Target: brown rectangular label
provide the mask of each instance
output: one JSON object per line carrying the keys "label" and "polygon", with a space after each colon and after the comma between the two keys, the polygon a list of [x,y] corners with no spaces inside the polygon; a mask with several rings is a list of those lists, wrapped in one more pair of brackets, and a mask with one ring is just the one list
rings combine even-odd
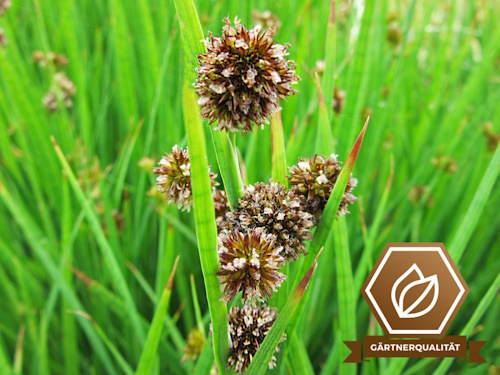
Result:
{"label": "brown rectangular label", "polygon": [[433,357],[452,357],[465,358],[467,355],[467,343],[466,336],[447,336],[440,340],[428,339],[400,339],[392,340],[388,339],[383,336],[365,336],[363,340],[363,357],[408,357],[412,358]]}

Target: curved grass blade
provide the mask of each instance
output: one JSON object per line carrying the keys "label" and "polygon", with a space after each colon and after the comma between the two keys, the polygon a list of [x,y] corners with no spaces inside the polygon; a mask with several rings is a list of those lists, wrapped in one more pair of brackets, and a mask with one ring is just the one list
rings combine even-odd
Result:
{"label": "curved grass blade", "polygon": [[163,292],[158,305],[148,332],[147,338],[137,367],[136,374],[139,375],[148,375],[150,374],[154,364],[161,335],[163,326],[164,318],[168,310],[175,272],[179,258],[179,255],[175,262],[168,282]]}
{"label": "curved grass blade", "polygon": [[338,178],[334,188],[330,196],[314,234],[314,239],[308,251],[311,254],[305,258],[300,274],[304,274],[310,268],[312,260],[319,252],[326,242],[334,224],[338,209],[350,176],[353,169],[360,150],[365,133],[370,119],[368,117],[364,126],[355,142]]}
{"label": "curved grass blade", "polygon": [[195,94],[190,88],[187,82],[185,82],[183,92],[183,108],[190,152],[191,172],[195,220],[199,252],[213,329],[214,353],[218,369],[221,374],[225,374],[229,346],[228,319],[226,306],[220,299],[221,295],[220,284],[216,275],[219,268],[217,249],[217,233],[211,184],[208,171],[206,144],[198,106],[196,102]]}
{"label": "curved grass blade", "polygon": [[453,234],[448,246],[450,255],[454,259],[455,263],[459,261],[469,241],[485,207],[494,185],[497,180],[500,173],[500,147],[497,147],[496,151],[481,181],[479,186],[467,211],[464,215],[459,225]]}
{"label": "curved grass blade", "polygon": [[94,233],[95,237],[111,275],[113,283],[117,290],[122,296],[127,306],[135,332],[141,343],[145,340],[145,334],[140,322],[139,316],[131,293],[111,247],[108,242],[95,212],[80,186],[76,178],[60,148],[52,136],[52,140],[56,153],[63,168],[68,177],[68,180],[81,206]]}
{"label": "curved grass blade", "polygon": [[281,338],[299,305],[312,275],[317,266],[317,262],[322,250],[320,250],[308,271],[294,290],[290,296],[287,303],[279,314],[271,329],[262,343],[249,366],[247,372],[248,375],[260,375],[265,373],[269,363]]}

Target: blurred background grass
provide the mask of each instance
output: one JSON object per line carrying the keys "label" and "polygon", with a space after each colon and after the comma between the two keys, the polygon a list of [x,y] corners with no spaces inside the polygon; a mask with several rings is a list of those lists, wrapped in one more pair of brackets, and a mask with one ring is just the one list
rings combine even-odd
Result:
{"label": "blurred background grass", "polygon": [[[188,334],[198,323],[208,328],[207,307],[195,237],[192,213],[179,212],[149,190],[155,185],[150,158],[155,161],[175,144],[186,146],[181,107],[182,63],[180,33],[173,2],[152,0],[120,1],[37,0],[16,2],[0,20],[8,44],[0,50],[0,368],[2,373],[56,374],[128,372],[137,366],[144,337],[177,255],[181,255],[165,327],[154,372],[179,374],[210,369],[213,359],[208,343],[199,361],[181,361]],[[320,75],[326,103],[333,102],[332,73],[335,87],[346,95],[339,115],[330,109],[336,153],[344,160],[367,115],[372,118],[353,174],[360,180],[354,192],[360,199],[346,219],[355,289],[356,336],[381,333],[358,289],[387,241],[442,241],[449,247],[454,240],[454,257],[471,291],[448,333],[457,334],[466,329],[475,340],[489,340],[482,352],[488,364],[472,366],[454,361],[439,368],[484,373],[500,362],[498,276],[500,268],[500,194],[496,172],[486,173],[500,138],[499,5],[492,1],[337,1],[335,39],[326,39],[331,4],[326,1],[196,1],[204,32],[220,35],[223,17],[239,17],[246,26],[256,24],[254,11],[270,10],[281,23],[275,39],[280,43],[291,42],[290,58],[297,61],[300,93],[281,104],[288,165],[296,163],[298,157],[315,155],[319,121],[318,94],[314,74]],[[290,373],[305,368],[318,373],[357,371],[343,364],[336,279],[338,267],[349,267],[335,262],[334,246],[340,246],[331,236],[308,291],[297,333],[303,352],[287,360]],[[236,138],[246,184],[271,178],[271,150],[270,127]],[[55,71],[63,71],[77,88],[72,107],[48,114],[41,100],[54,84]],[[360,365],[361,373],[431,371],[439,365],[439,360],[411,361],[381,359]],[[53,135],[69,162],[87,201],[69,183],[50,140]],[[67,67],[34,64],[32,54],[35,50],[65,54],[69,60]],[[477,190],[484,176],[490,177],[492,189]],[[213,148],[209,144],[209,162],[218,173]],[[192,297],[189,275],[193,274],[197,297]],[[198,298],[202,317],[196,318]],[[298,357],[307,364],[294,366]],[[335,59],[334,74],[328,56]]]}

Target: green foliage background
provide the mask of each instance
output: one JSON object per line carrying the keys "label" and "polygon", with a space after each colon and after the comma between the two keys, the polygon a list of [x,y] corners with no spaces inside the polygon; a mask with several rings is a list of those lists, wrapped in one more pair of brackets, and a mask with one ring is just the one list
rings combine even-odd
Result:
{"label": "green foliage background", "polygon": [[[281,104],[287,164],[292,166],[300,156],[311,156],[324,147],[318,130],[321,120],[315,69],[318,60],[327,60],[320,78],[327,108],[332,105],[333,85],[347,92],[341,115],[328,110],[335,144],[331,149],[344,161],[368,114],[372,117],[353,174],[359,181],[355,194],[361,199],[351,207],[351,214],[332,231],[299,311],[300,319],[285,344],[287,358],[279,358],[281,373],[380,373],[461,372],[484,373],[500,360],[499,326],[500,248],[499,184],[500,148],[495,153],[483,131],[487,123],[500,133],[499,53],[500,49],[499,6],[492,1],[337,1],[335,26],[328,23],[331,4],[326,1],[195,1],[205,35],[209,30],[220,35],[223,17],[238,18],[251,27],[253,10],[270,10],[283,22],[275,40],[291,43],[290,58],[297,62],[300,93]],[[146,192],[155,184],[154,175],[137,165],[144,156],[158,159],[175,144],[186,145],[181,96],[184,74],[182,41],[173,1],[18,0],[0,21],[9,43],[0,50],[0,372],[21,374],[132,373],[137,366],[155,309],[166,300],[161,298],[176,256],[180,256],[170,302],[153,369],[154,373],[208,373],[214,361],[209,339],[198,362],[181,360],[188,333],[196,325],[208,331],[209,317],[195,234],[193,214],[179,211]],[[448,247],[471,290],[448,334],[467,334],[475,340],[489,340],[481,352],[489,363],[471,366],[457,361],[381,359],[357,366],[341,364],[347,353],[341,342],[381,332],[358,290],[374,262],[387,241],[441,241]],[[53,82],[54,66],[39,67],[30,57],[35,50],[65,54],[71,62],[63,70],[78,88],[72,109],[47,114],[41,100]],[[270,126],[236,138],[244,183],[269,180],[272,170]],[[219,173],[209,129],[205,127],[209,164]],[[453,158],[458,169],[454,172],[431,160]],[[386,40],[389,29],[401,36],[395,45]],[[123,215],[124,227],[116,226],[114,211]],[[424,195],[408,200],[414,187]],[[59,158],[51,140],[52,135],[61,149]],[[386,16],[397,13],[390,25]]]}

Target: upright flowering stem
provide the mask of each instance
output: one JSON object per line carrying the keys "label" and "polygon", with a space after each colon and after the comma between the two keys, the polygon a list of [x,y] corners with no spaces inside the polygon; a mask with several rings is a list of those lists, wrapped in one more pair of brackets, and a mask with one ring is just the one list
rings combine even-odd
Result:
{"label": "upright flowering stem", "polygon": [[217,233],[211,183],[207,170],[208,166],[205,135],[195,92],[189,86],[195,79],[192,63],[203,50],[203,46],[200,42],[203,38],[203,34],[194,3],[190,0],[174,0],[175,6],[180,23],[182,36],[184,41],[185,63],[185,81],[183,87],[183,106],[184,118],[187,130],[190,153],[193,203],[199,251],[212,325],[214,354],[219,374],[225,374],[229,349],[229,341],[228,318],[226,306],[220,299],[221,295],[219,283],[216,274],[219,268],[217,256]]}

